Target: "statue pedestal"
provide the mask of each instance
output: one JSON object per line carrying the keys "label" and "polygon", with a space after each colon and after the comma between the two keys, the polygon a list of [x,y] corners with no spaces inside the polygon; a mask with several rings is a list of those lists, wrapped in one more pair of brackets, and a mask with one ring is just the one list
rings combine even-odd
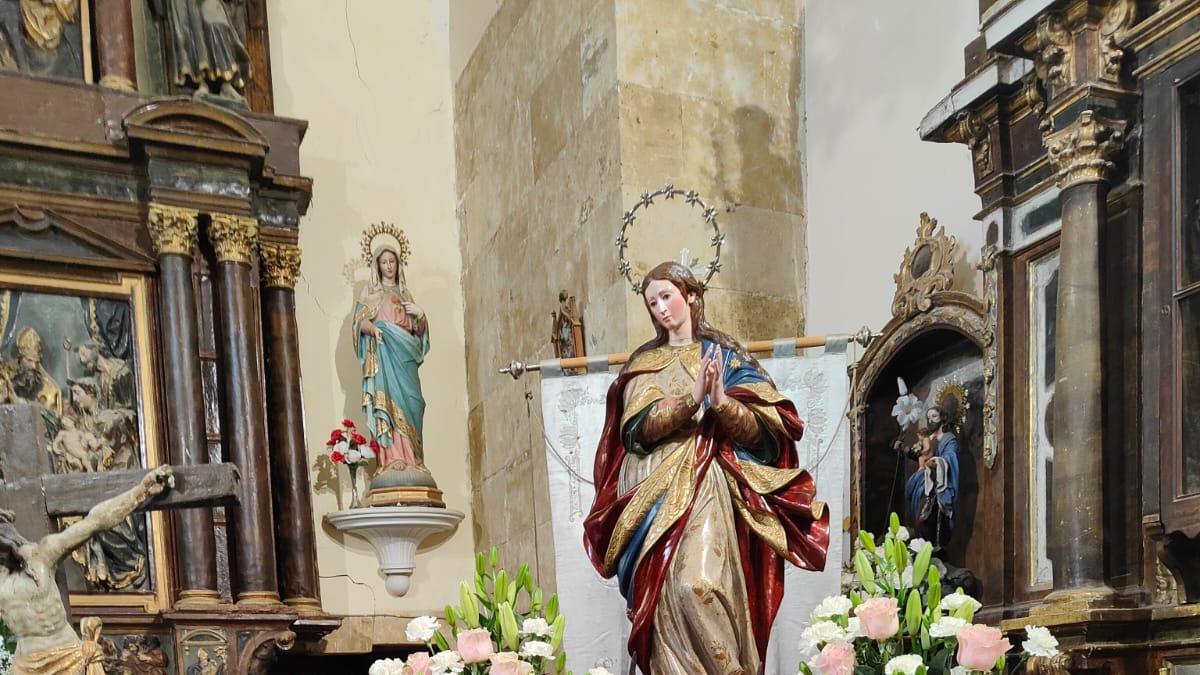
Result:
{"label": "statue pedestal", "polygon": [[420,543],[432,535],[453,530],[464,517],[464,513],[444,508],[421,506],[392,506],[351,509],[329,513],[326,517],[337,530],[357,535],[366,539],[374,548],[380,563],[379,570],[384,575],[386,588],[392,596],[403,597],[409,590],[415,565],[414,558]]}
{"label": "statue pedestal", "polygon": [[367,500],[369,505],[374,507],[421,506],[444,508],[443,495],[428,469],[419,465],[406,465],[402,462],[397,462],[383,469],[371,481]]}

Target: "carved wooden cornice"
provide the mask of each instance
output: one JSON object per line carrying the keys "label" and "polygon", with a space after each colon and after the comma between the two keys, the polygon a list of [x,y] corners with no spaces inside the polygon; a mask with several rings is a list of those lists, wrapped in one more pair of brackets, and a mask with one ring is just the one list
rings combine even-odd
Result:
{"label": "carved wooden cornice", "polygon": [[216,253],[217,261],[222,262],[249,263],[257,243],[258,227],[257,221],[254,217],[228,214],[212,214],[209,236]]}
{"label": "carved wooden cornice", "polygon": [[151,203],[149,209],[147,225],[156,254],[160,256],[170,254],[190,256],[197,241],[198,224],[197,219],[199,214],[196,210],[182,207]]}
{"label": "carved wooden cornice", "polygon": [[1063,16],[1057,13],[1047,13],[1038,18],[1035,37],[1035,73],[1052,97],[1074,84],[1074,43]]}
{"label": "carved wooden cornice", "polygon": [[1092,84],[1100,84],[1125,90],[1124,71],[1126,60],[1126,42],[1137,18],[1137,0],[1111,0],[1106,3],[1095,0],[1077,0],[1060,12],[1046,12],[1038,17],[1035,31],[1025,44],[1034,57],[1036,75],[1043,85],[1050,100],[1054,102],[1077,87]]}
{"label": "carved wooden cornice", "polygon": [[974,163],[980,175],[986,175],[993,172],[995,165],[991,142],[990,127],[980,110],[970,110],[960,114],[946,136],[951,141],[965,144],[971,151]]}
{"label": "carved wooden cornice", "polygon": [[1057,174],[1059,187],[1064,188],[1078,183],[1106,181],[1115,165],[1113,159],[1123,147],[1126,122],[1109,118],[1086,109],[1077,118],[1065,128],[1047,135],[1045,141],[1049,159]]}
{"label": "carved wooden cornice", "polygon": [[262,264],[262,273],[265,286],[290,289],[294,289],[298,277],[301,260],[301,252],[298,246],[291,244],[264,241],[259,244],[260,257]]}

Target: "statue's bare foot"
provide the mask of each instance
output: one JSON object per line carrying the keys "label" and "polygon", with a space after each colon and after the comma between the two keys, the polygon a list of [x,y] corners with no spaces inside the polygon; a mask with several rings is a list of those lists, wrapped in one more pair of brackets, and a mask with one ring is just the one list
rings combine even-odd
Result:
{"label": "statue's bare foot", "polygon": [[175,482],[172,467],[169,465],[162,465],[153,469],[143,478],[142,485],[146,490],[149,496],[155,496],[162,493],[167,489],[175,486]]}

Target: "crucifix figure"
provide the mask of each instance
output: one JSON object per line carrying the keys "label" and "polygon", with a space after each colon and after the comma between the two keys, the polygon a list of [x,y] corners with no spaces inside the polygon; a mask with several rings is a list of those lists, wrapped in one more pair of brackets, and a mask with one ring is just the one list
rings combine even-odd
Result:
{"label": "crucifix figure", "polygon": [[0,616],[18,638],[14,664],[17,674],[46,675],[64,673],[102,673],[103,654],[97,640],[99,636],[99,620],[91,617],[83,621],[84,639],[80,639],[68,622],[67,609],[61,599],[55,578],[58,566],[64,558],[94,535],[115,526],[148,500],[174,485],[171,466],[160,466],[147,473],[137,486],[94,506],[84,518],[58,533],[48,534],[35,543],[25,539],[14,526],[15,513],[0,509]]}
{"label": "crucifix figure", "polygon": [[[18,675],[66,675],[104,673],[99,664],[99,619],[90,618],[83,620],[84,640],[80,639],[68,622],[69,598],[60,566],[63,559],[93,536],[115,526],[135,511],[235,503],[239,481],[235,467],[227,463],[181,467],[160,466],[150,470],[111,471],[98,474],[50,474],[40,413],[33,405],[0,405],[0,501],[13,510],[0,508],[0,618],[18,637],[14,672]],[[54,518],[86,513],[85,518],[56,533]]]}

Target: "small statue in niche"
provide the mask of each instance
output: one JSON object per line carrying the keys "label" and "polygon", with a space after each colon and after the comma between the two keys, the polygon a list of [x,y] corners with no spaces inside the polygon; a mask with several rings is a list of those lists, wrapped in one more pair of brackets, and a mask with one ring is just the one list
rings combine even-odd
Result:
{"label": "small statue in niche", "polygon": [[915,448],[909,448],[906,453],[918,463],[918,469],[906,480],[905,489],[908,521],[914,530],[914,534],[931,542],[937,549],[945,546],[953,532],[955,507],[959,488],[958,442],[945,409],[939,406],[932,406],[926,410],[926,427],[918,431],[919,440]]}
{"label": "small statue in niche", "polygon": [[[180,87],[194,90],[197,97],[209,94],[243,105],[246,80],[251,74],[250,57],[242,39],[230,19],[230,13],[224,0],[150,0],[156,18],[165,21],[170,33],[169,41],[172,55],[173,83]],[[229,0],[240,3],[245,0]]]}

